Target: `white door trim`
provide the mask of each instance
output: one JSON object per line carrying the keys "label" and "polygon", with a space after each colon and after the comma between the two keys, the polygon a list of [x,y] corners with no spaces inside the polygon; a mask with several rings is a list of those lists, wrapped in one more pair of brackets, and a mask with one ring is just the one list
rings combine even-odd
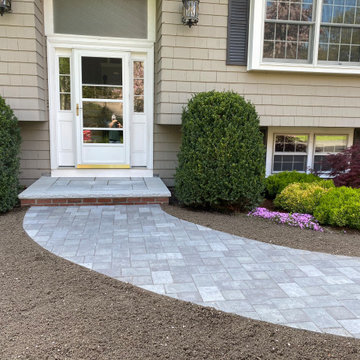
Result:
{"label": "white door trim", "polygon": [[[145,105],[148,110],[146,115],[147,119],[146,125],[147,139],[146,169],[152,174],[153,164],[153,137],[154,105],[154,43],[156,39],[156,0],[148,0],[148,34],[147,39],[132,39],[108,37],[54,34],[53,0],[44,0],[44,18],[45,34],[47,38],[47,58],[49,105],[50,156],[51,164],[51,172],[53,176],[62,176],[53,174],[69,172],[81,174],[89,171],[70,168],[59,168],[58,150],[57,141],[58,137],[57,128],[56,105],[58,101],[58,95],[56,87],[58,80],[56,76],[58,69],[56,69],[56,50],[66,49],[71,51],[74,49],[89,50],[118,51],[127,52],[134,54],[134,58],[140,55],[145,57],[145,83],[146,90]],[[102,176],[114,176],[117,174],[123,174],[124,170],[117,169],[109,170],[103,171],[98,169],[93,173],[100,174],[105,174]],[[75,95],[73,90],[72,93],[72,109],[75,109]],[[140,173],[146,170],[139,168]],[[131,172],[136,171],[136,169],[131,169]],[[74,85],[72,82],[72,89]]]}
{"label": "white door trim", "polygon": [[[147,41],[154,43],[156,39],[156,0],[147,0],[147,8],[148,13],[147,20],[148,24],[147,39],[144,40],[140,39],[132,39],[120,38],[123,40],[138,43],[136,42]],[[44,21],[45,35],[49,37],[55,35],[54,30],[53,0],[44,0]],[[119,38],[104,37],[100,37],[101,41],[106,41],[107,39],[112,40]],[[83,36],[81,37],[86,38],[91,41],[96,37],[92,36]]]}
{"label": "white door trim", "polygon": [[[145,104],[147,111],[147,139],[148,143],[147,148],[146,166],[148,170],[153,169],[153,140],[154,86],[154,44],[149,42],[143,42],[141,47],[131,48],[128,43],[125,47],[121,47],[120,44],[124,45],[123,41],[114,42],[108,47],[101,43],[101,46],[94,38],[91,43],[80,38],[76,36],[72,36],[67,38],[72,40],[66,43],[64,38],[48,38],[47,43],[48,67],[49,105],[50,150],[51,168],[52,173],[59,168],[57,138],[58,138],[57,127],[57,122],[56,111],[58,99],[58,94],[56,85],[58,80],[57,77],[58,69],[56,69],[56,51],[59,49],[68,49],[72,51],[76,49],[83,51],[94,51],[124,53],[129,52],[134,55],[129,57],[129,62],[139,58],[139,54],[142,53],[145,60],[146,92]],[[72,109],[76,108],[74,84],[72,80]],[[74,62],[74,56],[71,56],[72,60],[72,70],[76,69]],[[77,133],[75,127],[73,132]],[[131,163],[131,152],[130,155],[130,165]],[[130,110],[129,114],[133,113]]]}
{"label": "white door trim", "polygon": [[57,140],[58,136],[57,131],[57,117],[56,110],[57,96],[56,85],[57,81],[56,77],[58,72],[56,68],[56,56],[55,47],[51,46],[51,44],[48,44],[47,49],[48,84],[49,118],[50,147],[50,161],[51,171],[59,167]]}

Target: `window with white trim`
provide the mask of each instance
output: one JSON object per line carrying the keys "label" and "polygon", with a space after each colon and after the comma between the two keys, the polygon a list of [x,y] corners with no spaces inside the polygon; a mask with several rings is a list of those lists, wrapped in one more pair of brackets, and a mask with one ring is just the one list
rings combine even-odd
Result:
{"label": "window with white trim", "polygon": [[320,24],[320,31],[318,55],[318,60],[337,63],[360,63],[360,0],[322,0],[322,10]]}
{"label": "window with white trim", "polygon": [[306,172],[312,169],[320,173],[328,172],[331,170],[326,162],[326,156],[330,154],[335,154],[340,152],[349,146],[349,136],[345,134],[303,134],[275,133],[273,142],[272,173],[284,171],[293,171]]}
{"label": "window with white trim", "polygon": [[308,144],[309,139],[308,135],[275,134],[274,139],[274,147],[273,168],[273,172],[290,171],[297,170],[295,171],[305,172],[307,168]]}
{"label": "window with white trim", "polygon": [[[252,35],[250,39],[250,58],[249,69],[283,70],[298,71],[333,72],[360,73],[360,0],[254,0],[251,11],[252,15],[250,29]],[[261,12],[264,16],[257,16]]]}
{"label": "window with white trim", "polygon": [[313,166],[314,170],[318,172],[327,172],[331,170],[329,164],[327,164],[326,159],[327,155],[331,154],[335,154],[342,151],[347,148],[348,139],[348,135],[315,135],[315,146]]}
{"label": "window with white trim", "polygon": [[311,54],[311,36],[314,31],[314,20],[313,16],[314,10],[314,0],[306,0],[282,1],[274,0],[272,1],[266,1],[266,11],[263,50],[263,59],[269,60],[274,59],[309,61]]}

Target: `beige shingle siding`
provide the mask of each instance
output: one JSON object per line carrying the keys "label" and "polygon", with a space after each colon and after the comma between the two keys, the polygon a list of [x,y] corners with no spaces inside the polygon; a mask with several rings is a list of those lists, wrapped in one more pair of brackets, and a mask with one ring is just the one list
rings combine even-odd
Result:
{"label": "beige shingle siding", "polygon": [[21,183],[28,185],[45,173],[49,173],[50,165],[48,118],[46,106],[47,99],[46,76],[46,49],[44,33],[43,4],[41,0],[28,0],[18,1],[12,0],[12,14],[5,14],[0,20],[0,94],[13,109],[20,122],[22,139],[21,166]]}
{"label": "beige shingle siding", "polygon": [[176,126],[158,125],[154,124],[154,174],[159,176],[163,179],[166,184],[171,186],[175,184],[173,178],[175,169],[177,165],[177,156],[180,146],[181,137],[180,134],[180,126]]}
{"label": "beige shingle siding", "polygon": [[261,124],[265,126],[310,126],[333,127],[352,127],[359,126],[360,94],[360,76],[319,75],[309,74],[246,72],[246,67],[226,66],[227,26],[228,0],[201,0],[200,5],[199,25],[190,29],[181,24],[181,1],[173,0],[162,0],[162,24],[158,27],[159,35],[158,63],[163,69],[158,73],[156,118],[158,124],[180,124],[182,107],[187,101],[191,93],[210,90],[234,90],[253,102],[256,106],[261,119]]}
{"label": "beige shingle siding", "polygon": [[[158,14],[156,55],[156,123],[163,126],[155,126],[154,164],[155,172],[164,178],[168,184],[173,184],[172,178],[176,165],[176,154],[180,145],[180,127],[168,126],[172,124],[180,124],[182,108],[193,93],[210,90],[231,90],[236,91],[255,104],[261,119],[261,125],[270,126],[360,127],[360,76],[349,76],[261,72],[248,73],[243,66],[226,66],[227,28],[228,0],[200,0],[200,20],[199,25],[190,29],[181,24],[181,16],[182,2],[178,0],[163,0],[158,2]],[[157,129],[162,129],[157,134]]]}
{"label": "beige shingle siding", "polygon": [[43,175],[48,175],[50,172],[49,135],[48,122],[20,122],[22,138],[21,153],[21,172],[20,176],[22,184],[29,185]]}
{"label": "beige shingle siding", "polygon": [[0,71],[0,94],[6,98],[7,102],[13,109],[20,121],[42,121],[46,120],[46,81],[45,42],[43,32],[43,5],[41,0],[30,0],[26,1],[12,1],[13,14],[5,15],[1,18],[0,27],[0,56],[1,60]]}

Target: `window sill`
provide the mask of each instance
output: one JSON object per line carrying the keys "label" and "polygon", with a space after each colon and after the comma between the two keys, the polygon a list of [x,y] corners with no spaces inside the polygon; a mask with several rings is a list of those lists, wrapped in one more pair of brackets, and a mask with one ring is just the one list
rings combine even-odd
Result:
{"label": "window sill", "polygon": [[288,63],[262,62],[258,64],[253,64],[249,61],[247,69],[249,71],[270,71],[289,72],[310,73],[333,74],[356,75],[360,75],[360,66],[350,66],[338,65],[340,66],[318,64],[318,65],[309,64],[293,63],[294,64]]}

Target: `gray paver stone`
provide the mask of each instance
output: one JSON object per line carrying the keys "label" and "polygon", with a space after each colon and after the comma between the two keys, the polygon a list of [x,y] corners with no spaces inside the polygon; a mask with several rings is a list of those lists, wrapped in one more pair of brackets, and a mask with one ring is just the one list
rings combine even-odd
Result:
{"label": "gray paver stone", "polygon": [[[33,239],[50,251],[71,261],[122,281],[128,282],[147,290],[232,313],[298,328],[344,336],[360,337],[360,259],[312,252],[267,244],[208,229],[167,215],[158,205],[65,207],[58,208],[42,207],[30,208],[24,219],[24,228]],[[122,185],[120,191],[136,191],[133,187],[156,186],[156,180],[128,179],[126,183],[112,179],[76,179],[75,184],[69,179],[45,179],[42,186],[35,185],[34,191],[42,192],[45,186],[53,186],[53,191],[66,192],[71,185],[79,191],[92,186],[96,192],[105,191],[110,195],[117,185]]]}

